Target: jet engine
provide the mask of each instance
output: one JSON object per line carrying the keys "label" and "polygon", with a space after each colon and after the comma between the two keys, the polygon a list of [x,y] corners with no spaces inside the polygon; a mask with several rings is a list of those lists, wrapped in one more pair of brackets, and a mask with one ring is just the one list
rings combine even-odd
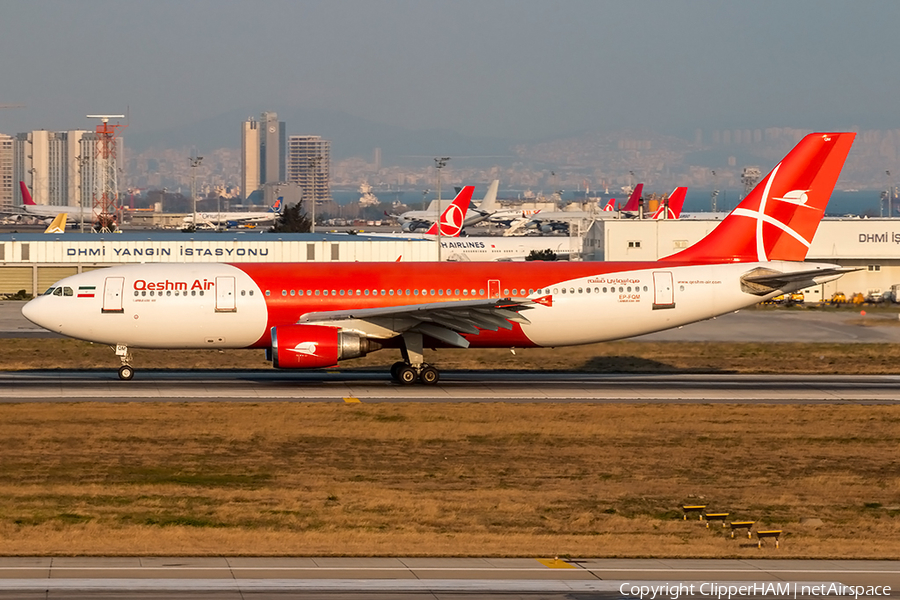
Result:
{"label": "jet engine", "polygon": [[376,350],[381,347],[378,343],[351,332],[344,331],[336,327],[300,324],[272,327],[270,332],[271,336],[271,357],[274,367],[284,369],[302,369],[334,366],[338,361],[365,356],[368,352]]}

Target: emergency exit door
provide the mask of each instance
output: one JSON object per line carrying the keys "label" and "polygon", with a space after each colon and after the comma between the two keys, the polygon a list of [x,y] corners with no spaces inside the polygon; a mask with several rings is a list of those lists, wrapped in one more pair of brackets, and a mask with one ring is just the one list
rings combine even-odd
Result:
{"label": "emergency exit door", "polygon": [[102,313],[123,313],[123,299],[124,277],[106,277],[104,284]]}
{"label": "emergency exit door", "polygon": [[216,277],[215,285],[216,287],[216,312],[236,312],[235,293],[235,278],[230,276]]}
{"label": "emergency exit door", "polygon": [[671,272],[653,272],[654,296],[653,309],[666,309],[675,307],[673,276]]}

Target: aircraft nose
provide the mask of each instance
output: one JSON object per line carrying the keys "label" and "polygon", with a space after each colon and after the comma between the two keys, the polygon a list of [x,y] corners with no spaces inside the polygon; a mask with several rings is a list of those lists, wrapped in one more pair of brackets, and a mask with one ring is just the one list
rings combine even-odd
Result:
{"label": "aircraft nose", "polygon": [[50,329],[50,322],[53,312],[47,304],[47,299],[43,297],[37,297],[28,302],[23,306],[22,311],[23,316],[30,321],[35,324],[46,329]]}

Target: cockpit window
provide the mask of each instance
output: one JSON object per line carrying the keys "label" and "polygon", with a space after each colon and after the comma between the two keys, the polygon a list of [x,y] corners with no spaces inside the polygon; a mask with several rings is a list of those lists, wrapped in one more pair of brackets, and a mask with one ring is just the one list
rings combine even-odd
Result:
{"label": "cockpit window", "polygon": [[60,287],[58,288],[57,288],[53,291],[53,295],[58,296],[62,296],[63,290],[63,289],[64,288]]}
{"label": "cockpit window", "polygon": [[66,296],[73,296],[73,289],[67,286],[63,288],[63,295]]}
{"label": "cockpit window", "polygon": [[50,287],[45,291],[43,295],[52,295],[56,289],[55,287]]}

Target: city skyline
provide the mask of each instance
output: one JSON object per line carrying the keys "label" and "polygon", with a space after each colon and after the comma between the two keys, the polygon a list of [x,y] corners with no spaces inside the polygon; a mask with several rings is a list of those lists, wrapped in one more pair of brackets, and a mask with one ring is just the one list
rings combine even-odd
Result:
{"label": "city skyline", "polygon": [[[128,135],[147,135],[242,109],[244,118],[270,108],[282,113],[284,107],[333,112],[409,131],[430,131],[522,143],[589,132],[644,128],[687,137],[697,127],[712,129],[787,126],[814,129],[891,129],[899,126],[893,99],[900,91],[900,66],[889,50],[900,6],[892,2],[847,3],[835,0],[783,2],[768,0],[749,5],[689,0],[626,3],[575,1],[555,5],[536,0],[440,3],[346,0],[332,3],[262,0],[250,10],[239,0],[162,0],[152,3],[123,3],[107,0],[0,2],[4,16],[0,46],[11,59],[0,66],[0,79],[5,83],[0,105],[25,105],[0,111],[0,132],[88,129],[84,115],[109,110],[130,112]],[[309,128],[316,123],[299,123],[289,134],[331,134]]]}

